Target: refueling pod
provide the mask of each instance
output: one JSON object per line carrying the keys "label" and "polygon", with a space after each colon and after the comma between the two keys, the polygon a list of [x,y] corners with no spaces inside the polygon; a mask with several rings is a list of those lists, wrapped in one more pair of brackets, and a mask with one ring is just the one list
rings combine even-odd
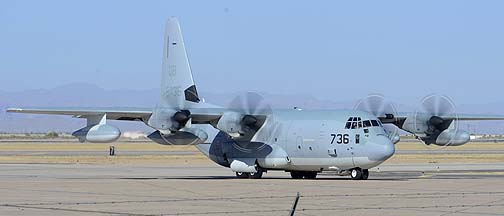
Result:
{"label": "refueling pod", "polygon": [[85,142],[85,141],[93,143],[107,143],[116,141],[121,135],[121,131],[117,128],[113,126],[104,124],[105,125],[98,125],[88,126],[78,130],[72,133],[72,135],[78,138],[80,142]]}
{"label": "refueling pod", "polygon": [[76,131],[71,134],[78,138],[80,142],[105,143],[113,142],[117,140],[121,135],[121,131],[117,128],[113,126],[106,124],[106,114],[98,115],[86,116],[87,122],[87,126]]}

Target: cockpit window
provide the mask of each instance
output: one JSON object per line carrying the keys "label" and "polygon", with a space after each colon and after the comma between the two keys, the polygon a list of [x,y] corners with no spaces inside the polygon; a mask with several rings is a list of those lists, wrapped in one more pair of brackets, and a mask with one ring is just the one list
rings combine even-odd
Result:
{"label": "cockpit window", "polygon": [[349,117],[345,125],[345,129],[356,129],[374,127],[381,127],[383,126],[380,120],[362,120],[362,118],[360,117]]}

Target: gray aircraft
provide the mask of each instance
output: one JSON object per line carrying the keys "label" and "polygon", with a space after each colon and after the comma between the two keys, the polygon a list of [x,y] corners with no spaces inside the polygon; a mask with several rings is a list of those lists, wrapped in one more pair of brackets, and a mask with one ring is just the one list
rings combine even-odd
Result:
{"label": "gray aircraft", "polygon": [[[279,170],[290,172],[292,179],[314,179],[322,171],[335,171],[342,175],[350,175],[352,179],[367,179],[369,174],[368,169],[377,166],[392,156],[395,151],[394,144],[399,141],[399,134],[383,126],[390,125],[413,134],[424,143],[442,146],[451,146],[462,145],[470,141],[469,132],[458,130],[457,122],[461,120],[504,120],[504,116],[463,115],[452,112],[451,103],[447,98],[434,95],[425,99],[423,112],[405,113],[396,113],[391,105],[376,97],[366,100],[351,110],[305,110],[296,108],[288,110],[272,110],[258,94],[248,93],[232,101],[230,107],[223,108],[203,102],[199,97],[188,60],[178,20],[172,17],[168,19],[165,32],[162,68],[160,100],[158,106],[152,109],[134,108],[8,108],[7,112],[41,114],[69,115],[87,119],[87,126],[72,133],[82,142],[113,142],[122,135],[119,129],[106,123],[108,120],[141,121],[155,130],[148,137],[155,142],[164,145],[197,145],[197,148],[217,164],[230,168],[238,178],[261,178],[264,172],[272,170]],[[211,125],[216,134],[201,125]]]}

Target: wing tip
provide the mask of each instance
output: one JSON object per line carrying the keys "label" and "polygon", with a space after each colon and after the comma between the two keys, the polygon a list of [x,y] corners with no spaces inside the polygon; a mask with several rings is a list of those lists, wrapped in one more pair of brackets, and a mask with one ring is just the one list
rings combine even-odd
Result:
{"label": "wing tip", "polygon": [[19,108],[8,108],[7,107],[6,112],[20,112],[24,110],[20,108]]}

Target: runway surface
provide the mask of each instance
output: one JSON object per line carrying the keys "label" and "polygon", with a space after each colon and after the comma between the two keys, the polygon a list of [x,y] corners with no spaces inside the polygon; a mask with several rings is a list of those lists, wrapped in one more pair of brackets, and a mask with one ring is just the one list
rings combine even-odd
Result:
{"label": "runway surface", "polygon": [[[105,148],[99,151],[93,150],[53,150],[49,151],[31,150],[20,150],[0,151],[0,156],[17,156],[26,155],[53,156],[94,156],[107,155],[109,149]],[[445,154],[449,154],[453,155],[458,154],[468,155],[493,154],[504,154],[504,150],[454,150],[445,149],[441,150],[397,150],[395,154],[408,155],[419,155],[428,154],[432,155]],[[154,151],[138,150],[121,150],[120,145],[116,152],[117,154],[130,156],[137,155],[198,155],[201,153],[195,149],[176,151],[170,150],[158,150]]]}
{"label": "runway surface", "polygon": [[264,179],[236,179],[230,170],[209,163],[206,165],[120,165],[108,164],[102,165],[80,164],[0,164],[0,215],[197,215],[287,215],[297,192],[301,194],[296,215],[502,215],[504,211],[504,164],[405,164],[383,165],[371,172],[369,181],[355,181],[325,173],[315,180],[294,180],[286,173],[275,170],[264,175]]}

